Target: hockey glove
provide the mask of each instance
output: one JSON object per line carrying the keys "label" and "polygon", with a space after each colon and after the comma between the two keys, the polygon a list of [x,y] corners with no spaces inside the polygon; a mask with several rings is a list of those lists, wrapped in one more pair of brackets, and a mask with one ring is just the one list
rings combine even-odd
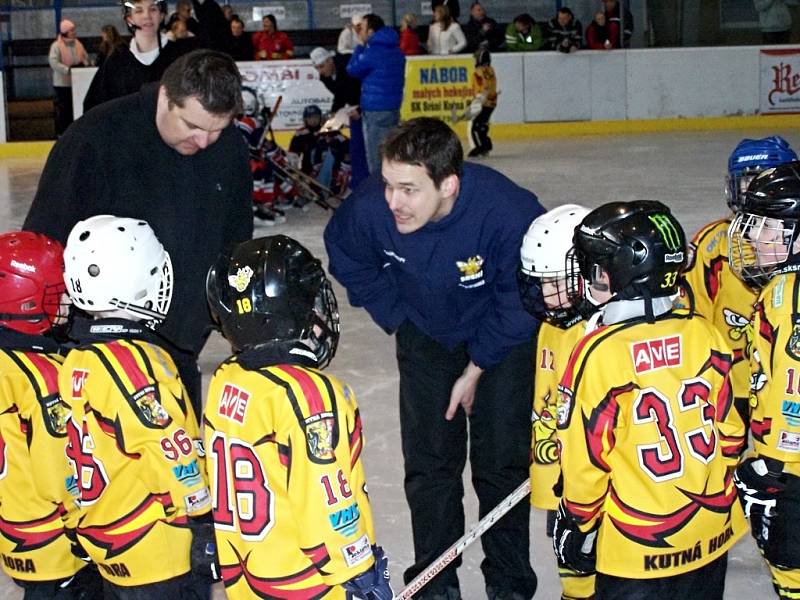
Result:
{"label": "hockey glove", "polygon": [[562,502],[559,506],[555,519],[552,538],[554,551],[559,564],[569,568],[581,574],[590,574],[596,571],[596,554],[595,550],[596,530],[588,532],[582,532],[574,519],[566,510]]}
{"label": "hockey glove", "polygon": [[221,578],[216,546],[213,522],[200,518],[189,518],[189,527],[192,533],[192,541],[190,555],[191,572],[200,577],[209,578],[213,581],[219,581]]}
{"label": "hockey glove", "polygon": [[344,589],[349,592],[355,597],[365,600],[392,600],[394,594],[389,582],[388,559],[384,554],[383,550],[380,546],[374,545],[372,546],[375,563],[366,571],[354,577],[343,584]]}
{"label": "hockey glove", "polygon": [[782,471],[783,464],[779,461],[767,458],[750,457],[741,462],[737,467],[734,473],[733,480],[746,517],[751,518],[770,517],[774,516],[778,497],[786,488],[786,478]]}

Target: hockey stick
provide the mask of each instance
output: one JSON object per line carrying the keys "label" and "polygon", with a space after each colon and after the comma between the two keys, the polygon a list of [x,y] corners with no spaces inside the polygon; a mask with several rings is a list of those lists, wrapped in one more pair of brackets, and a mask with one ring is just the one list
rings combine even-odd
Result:
{"label": "hockey stick", "polygon": [[501,518],[530,493],[531,487],[530,479],[526,479],[522,484],[504,499],[493,509],[487,514],[464,535],[451,546],[395,596],[392,600],[406,600],[412,597],[468,547],[479,538]]}

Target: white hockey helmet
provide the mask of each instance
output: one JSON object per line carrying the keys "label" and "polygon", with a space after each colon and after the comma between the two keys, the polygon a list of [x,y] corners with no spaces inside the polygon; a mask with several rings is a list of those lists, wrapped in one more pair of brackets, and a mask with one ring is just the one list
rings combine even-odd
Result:
{"label": "white hockey helmet", "polygon": [[259,109],[259,101],[256,90],[247,86],[242,86],[241,91],[243,103],[243,114],[249,116],[257,116]]}
{"label": "white hockey helmet", "polygon": [[64,279],[71,299],[76,306],[88,312],[125,311],[137,320],[161,321],[166,317],[172,297],[173,274],[170,257],[147,222],[142,220],[104,215],[98,215],[77,223],[69,234],[64,254],[65,264]]}
{"label": "white hockey helmet", "polygon": [[[566,265],[567,255],[573,244],[574,229],[590,211],[588,208],[574,204],[565,204],[545,213],[534,220],[529,227],[524,237],[520,252],[520,265],[517,276],[520,296],[523,306],[530,314],[561,327],[566,327],[579,320],[577,313],[571,306],[567,297],[567,269]],[[542,285],[543,278],[552,280],[547,287],[547,297],[543,296]]]}

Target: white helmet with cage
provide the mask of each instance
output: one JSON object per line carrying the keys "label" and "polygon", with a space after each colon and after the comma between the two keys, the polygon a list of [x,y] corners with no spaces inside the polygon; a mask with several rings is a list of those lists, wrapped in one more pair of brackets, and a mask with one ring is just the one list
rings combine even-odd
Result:
{"label": "white helmet with cage", "polygon": [[69,234],[64,254],[65,264],[64,279],[71,299],[76,306],[90,313],[122,311],[134,319],[160,322],[166,317],[172,297],[173,272],[170,257],[147,222],[137,219],[98,215],[77,223]]}
{"label": "white helmet with cage", "polygon": [[[565,326],[572,323],[576,315],[569,304],[566,294],[567,287],[566,280],[567,274],[566,257],[573,245],[574,230],[589,212],[588,208],[575,204],[565,204],[541,215],[532,222],[524,237],[520,253],[520,265],[518,273],[518,281],[521,300],[525,309],[538,318],[545,319],[558,326]],[[545,282],[547,290],[542,289]]]}

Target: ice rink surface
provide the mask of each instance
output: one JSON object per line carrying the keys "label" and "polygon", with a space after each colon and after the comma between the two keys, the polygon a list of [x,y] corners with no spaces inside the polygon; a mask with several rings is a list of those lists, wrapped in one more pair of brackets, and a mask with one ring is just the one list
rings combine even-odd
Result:
{"label": "ice rink surface", "polygon": [[[689,238],[705,223],[724,216],[727,210],[723,196],[723,184],[728,154],[741,138],[781,134],[796,147],[800,147],[800,130],[756,130],[565,138],[496,143],[496,150],[483,163],[498,169],[520,185],[534,191],[547,209],[569,201],[594,207],[612,200],[657,199],[669,205],[682,222]],[[336,285],[342,318],[342,333],[338,352],[330,370],[353,387],[358,397],[364,422],[367,447],[364,454],[378,540],[388,553],[395,590],[402,588],[402,571],[413,559],[410,520],[403,492],[403,471],[400,444],[394,340],[372,323],[365,311],[349,307],[345,293]],[[0,161],[0,222],[4,231],[20,227],[34,194],[44,159],[9,159]],[[730,552],[725,599],[733,600],[774,597],[770,579],[749,535]],[[531,559],[540,581],[536,599],[557,600],[560,592],[550,540],[544,535],[544,512],[531,511]],[[286,234],[299,240],[327,264],[321,235],[329,215],[316,206],[308,213],[290,212],[284,225],[256,228],[256,235]],[[466,550],[460,576],[462,593],[465,600],[486,598],[479,567],[483,555],[478,542]],[[206,378],[229,351],[223,339],[213,335],[201,356],[201,368]],[[477,521],[477,503],[465,473],[467,524]],[[22,593],[6,578],[0,575],[0,599],[22,599]],[[214,597],[225,598],[221,588]]]}

